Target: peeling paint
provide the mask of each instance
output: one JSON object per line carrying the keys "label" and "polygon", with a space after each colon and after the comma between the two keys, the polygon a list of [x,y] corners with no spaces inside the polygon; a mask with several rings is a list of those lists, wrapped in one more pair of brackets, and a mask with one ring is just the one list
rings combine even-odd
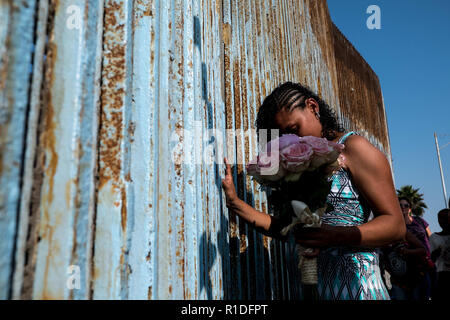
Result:
{"label": "peeling paint", "polygon": [[[267,94],[283,81],[297,81],[307,84],[332,106],[347,129],[359,130],[390,158],[389,136],[379,80],[370,67],[331,21],[325,0],[236,1],[191,0],[75,0],[70,2],[82,8],[83,23],[80,30],[66,28],[67,2],[27,0],[13,6],[10,0],[0,4],[0,88],[1,112],[0,177],[6,186],[0,193],[0,199],[7,199],[7,221],[0,219],[0,229],[6,240],[0,247],[0,298],[7,298],[15,278],[13,297],[28,299],[298,299],[301,293],[294,243],[284,243],[262,236],[227,209],[221,186],[224,169],[221,157],[226,156],[231,163],[238,196],[260,211],[274,215],[266,194],[246,175],[245,165],[257,151],[255,132],[242,133],[254,127],[258,108]],[[68,265],[80,265],[83,289],[72,291],[65,286]],[[39,50],[35,55],[32,77],[20,67],[23,61],[30,65],[34,42]],[[26,42],[17,42],[19,30],[27,30]],[[32,85],[30,98],[17,83]],[[220,136],[224,137],[223,151],[218,146]],[[29,18],[14,20],[20,13]],[[25,204],[18,210],[22,198]],[[206,162],[205,154],[213,161]]]}

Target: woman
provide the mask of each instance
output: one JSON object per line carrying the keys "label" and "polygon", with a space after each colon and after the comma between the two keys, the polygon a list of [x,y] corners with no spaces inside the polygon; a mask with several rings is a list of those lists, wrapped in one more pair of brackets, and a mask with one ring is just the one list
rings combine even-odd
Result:
{"label": "woman", "polygon": [[431,256],[429,238],[431,232],[426,221],[419,217],[412,217],[412,203],[407,197],[400,197],[399,201],[403,216],[406,225],[407,231],[414,235],[418,239],[425,249],[425,254],[422,260],[423,267],[422,268],[424,274],[421,278],[421,280],[413,290],[413,300],[429,300],[431,293],[432,275],[434,266],[431,262]]}
{"label": "woman", "polygon": [[[405,228],[393,183],[389,164],[385,156],[364,138],[351,132],[346,134],[340,128],[330,107],[309,89],[299,84],[288,82],[276,88],[264,101],[258,112],[257,123],[258,134],[260,129],[279,129],[281,134],[292,133],[302,136],[324,137],[331,141],[345,143],[343,166],[333,177],[333,185],[327,200],[334,206],[334,211],[327,213],[323,218],[323,226],[319,228],[305,228],[295,234],[297,243],[305,247],[321,249],[318,257],[319,295],[320,299],[390,299],[381,277],[378,264],[378,256],[374,248],[378,247],[403,239],[405,235]],[[280,226],[276,218],[257,210],[238,198],[233,181],[230,164],[226,163],[226,175],[222,182],[228,208],[263,232],[277,236]],[[368,221],[371,208],[374,214],[374,220]]]}
{"label": "woman", "polygon": [[384,253],[392,286],[390,294],[392,300],[421,300],[424,298],[420,295],[423,291],[422,286],[424,275],[421,265],[423,265],[423,259],[426,255],[426,251],[423,245],[411,232],[407,231],[405,239],[406,240],[386,248]]}
{"label": "woman", "polygon": [[400,197],[399,201],[403,216],[408,231],[409,231],[416,236],[425,248],[428,254],[430,254],[430,249],[429,238],[431,234],[428,224],[425,220],[419,217],[412,217],[412,205],[409,199],[405,197]]}

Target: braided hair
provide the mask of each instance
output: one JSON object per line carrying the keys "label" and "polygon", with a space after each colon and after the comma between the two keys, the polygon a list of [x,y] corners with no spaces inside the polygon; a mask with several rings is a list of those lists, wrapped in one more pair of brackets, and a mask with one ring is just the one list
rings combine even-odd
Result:
{"label": "braided hair", "polygon": [[312,98],[319,104],[319,120],[322,125],[322,137],[324,137],[328,140],[334,140],[337,136],[337,132],[343,132],[344,130],[342,126],[338,123],[335,113],[326,102],[319,98],[317,94],[313,93],[309,88],[298,83],[285,82],[273,90],[271,94],[266,97],[259,109],[256,121],[256,125],[259,141],[259,131],[262,129],[267,129],[268,141],[271,140],[270,135],[270,129],[279,129],[275,121],[275,115],[285,107],[288,111],[294,108],[299,108],[304,109],[306,106],[306,100]]}

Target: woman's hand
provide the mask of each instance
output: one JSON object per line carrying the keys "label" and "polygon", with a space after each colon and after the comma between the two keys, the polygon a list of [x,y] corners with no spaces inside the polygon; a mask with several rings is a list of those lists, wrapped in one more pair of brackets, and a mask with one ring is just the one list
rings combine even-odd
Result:
{"label": "woman's hand", "polygon": [[231,167],[228,163],[226,157],[224,159],[226,166],[225,178],[222,181],[222,187],[225,193],[226,199],[226,205],[228,209],[254,227],[258,229],[262,232],[272,232],[272,217],[265,213],[258,211],[244,201],[241,200],[238,196],[234,185]]}
{"label": "woman's hand", "polygon": [[225,177],[222,181],[222,187],[225,193],[226,199],[226,206],[229,207],[233,204],[233,202],[239,199],[237,195],[233,180],[233,176],[231,171],[231,167],[228,163],[226,158],[224,158],[225,164],[226,166]]}

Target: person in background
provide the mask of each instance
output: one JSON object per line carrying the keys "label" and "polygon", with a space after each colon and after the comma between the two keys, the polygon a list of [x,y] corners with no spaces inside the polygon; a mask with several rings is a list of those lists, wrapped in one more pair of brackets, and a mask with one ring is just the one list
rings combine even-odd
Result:
{"label": "person in background", "polygon": [[400,197],[399,200],[400,205],[406,225],[407,231],[409,232],[418,239],[425,249],[426,254],[423,258],[422,265],[422,271],[424,272],[424,276],[421,282],[416,289],[418,291],[415,295],[421,300],[429,300],[431,293],[432,281],[434,269],[434,265],[431,259],[431,254],[430,250],[429,237],[431,234],[428,223],[423,218],[416,216],[412,217],[412,205],[410,200],[405,197]]}
{"label": "person in background", "polygon": [[426,251],[423,245],[411,232],[407,231],[404,241],[383,248],[386,269],[387,269],[390,275],[390,281],[392,286],[389,292],[392,300],[420,300],[427,299],[423,297],[423,282],[425,274],[422,270],[421,265],[423,259],[426,255]]}
{"label": "person in background", "polygon": [[436,262],[436,269],[437,273],[435,285],[435,289],[433,291],[433,295],[432,300],[436,300],[441,301],[450,299],[450,209],[443,209],[438,212],[438,221],[443,231],[434,233],[430,237],[431,258]]}

